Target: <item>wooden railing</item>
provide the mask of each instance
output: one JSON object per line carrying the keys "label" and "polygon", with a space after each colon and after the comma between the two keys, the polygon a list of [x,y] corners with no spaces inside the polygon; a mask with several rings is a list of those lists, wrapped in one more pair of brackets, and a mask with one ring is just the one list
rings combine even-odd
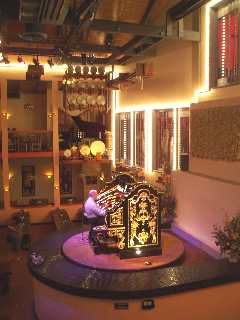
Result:
{"label": "wooden railing", "polygon": [[9,152],[35,152],[52,151],[52,132],[50,131],[43,131],[37,130],[39,131],[9,131],[8,138],[9,136],[8,143],[8,148]]}

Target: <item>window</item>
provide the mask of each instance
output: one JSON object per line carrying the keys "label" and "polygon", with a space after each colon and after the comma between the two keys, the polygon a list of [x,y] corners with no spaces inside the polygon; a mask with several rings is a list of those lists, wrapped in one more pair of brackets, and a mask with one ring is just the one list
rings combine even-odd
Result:
{"label": "window", "polygon": [[155,154],[153,158],[153,168],[156,170],[163,170],[166,166],[172,168],[173,166],[173,110],[171,109],[169,110],[158,110],[154,112],[155,132]]}
{"label": "window", "polygon": [[117,119],[116,124],[116,129],[117,137],[116,137],[118,142],[116,145],[116,160],[127,165],[130,165],[130,158],[131,138],[131,114],[129,113],[120,113],[122,114],[117,114],[116,119]]}
{"label": "window", "polygon": [[178,169],[187,170],[188,166],[189,146],[189,111],[188,107],[183,109],[176,109],[158,110],[154,111],[153,125],[154,129],[153,136],[153,170],[162,170],[169,169],[173,170]]}
{"label": "window", "polygon": [[134,144],[134,165],[139,167],[144,168],[145,162],[145,135],[144,116],[144,112],[142,111],[140,112],[134,112],[134,135],[135,139]]}
{"label": "window", "polygon": [[179,158],[178,164],[178,168],[179,166],[181,170],[188,170],[189,156],[189,109],[180,109],[178,110],[179,124],[179,138],[178,143],[179,143],[178,147],[179,153],[178,160]]}
{"label": "window", "polygon": [[233,1],[226,5],[217,8],[217,10],[213,12],[215,16],[216,26],[216,33],[214,37],[216,40],[215,57],[216,71],[215,78],[216,76],[215,85],[221,86],[239,81],[239,16],[240,18],[239,9],[239,1]]}

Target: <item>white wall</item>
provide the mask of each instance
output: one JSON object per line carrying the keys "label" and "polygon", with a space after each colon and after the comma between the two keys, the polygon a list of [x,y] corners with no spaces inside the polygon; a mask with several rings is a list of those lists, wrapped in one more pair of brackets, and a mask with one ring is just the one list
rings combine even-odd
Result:
{"label": "white wall", "polygon": [[[139,82],[134,85],[130,84],[127,86],[122,86],[120,93],[120,107],[123,108],[131,106],[142,105],[161,104],[164,108],[164,103],[176,103],[176,105],[180,102],[187,102],[191,101],[193,95],[197,85],[197,46],[191,42],[181,41],[169,41],[164,40],[162,43],[160,42],[157,52],[157,56],[147,60],[145,62],[153,64],[153,76],[148,78],[144,79],[144,87],[141,91]],[[134,66],[130,66],[133,70]]]}
{"label": "white wall", "polygon": [[199,240],[213,249],[218,250],[215,245],[212,233],[214,224],[221,224],[224,220],[226,214],[230,216],[240,212],[240,185],[223,182],[210,178],[203,177],[186,172],[177,171],[173,173],[174,192],[177,200],[177,214],[176,225],[186,232]]}

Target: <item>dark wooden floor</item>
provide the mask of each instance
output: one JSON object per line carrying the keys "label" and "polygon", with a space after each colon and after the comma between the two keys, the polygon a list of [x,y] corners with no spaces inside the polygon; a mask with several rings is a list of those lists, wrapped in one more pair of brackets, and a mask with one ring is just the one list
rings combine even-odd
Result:
{"label": "dark wooden floor", "polygon": [[[0,228],[0,259],[8,258],[11,262],[11,269],[12,273],[9,293],[0,296],[0,320],[36,320],[33,310],[33,294],[31,278],[27,268],[27,260],[28,252],[23,250],[18,251],[14,251],[6,241],[6,228]],[[200,261],[213,259],[204,252],[198,249],[186,242],[184,242],[185,250],[185,257],[178,263],[185,264],[195,263]],[[34,241],[55,230],[55,226],[50,224],[48,225],[34,225],[31,227],[32,239]],[[48,319],[40,319],[44,320]]]}

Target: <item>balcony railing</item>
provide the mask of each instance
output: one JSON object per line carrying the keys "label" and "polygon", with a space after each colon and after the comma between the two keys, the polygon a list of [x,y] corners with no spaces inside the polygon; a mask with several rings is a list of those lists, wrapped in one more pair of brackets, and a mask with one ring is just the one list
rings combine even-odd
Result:
{"label": "balcony railing", "polygon": [[25,131],[9,131],[8,148],[9,152],[35,152],[52,151],[52,132],[50,131],[33,131],[29,132]]}

